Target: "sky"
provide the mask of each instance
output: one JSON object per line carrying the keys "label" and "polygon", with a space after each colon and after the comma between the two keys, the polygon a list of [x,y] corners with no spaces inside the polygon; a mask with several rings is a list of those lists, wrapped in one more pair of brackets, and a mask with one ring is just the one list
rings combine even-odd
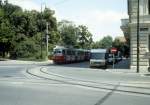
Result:
{"label": "sky", "polygon": [[105,36],[109,35],[113,37],[114,38],[117,36],[123,36],[123,34],[120,28],[121,24],[121,19],[124,18],[128,18],[127,11],[127,0],[9,0],[9,2],[22,7],[23,9],[30,10],[34,9],[40,11],[41,7],[41,3],[43,7],[45,6],[53,10],[55,10],[55,16],[56,16],[58,21],[65,20],[73,21],[76,25],[86,25],[91,33],[93,34],[93,37],[94,41],[98,41],[104,37]]}

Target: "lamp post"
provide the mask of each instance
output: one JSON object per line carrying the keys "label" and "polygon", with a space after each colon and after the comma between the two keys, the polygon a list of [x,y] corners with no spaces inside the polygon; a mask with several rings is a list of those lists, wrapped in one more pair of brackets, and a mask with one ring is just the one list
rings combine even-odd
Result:
{"label": "lamp post", "polygon": [[137,9],[137,73],[139,73],[139,51],[140,53],[139,48],[139,30],[140,26],[139,28],[140,22],[139,24],[140,20],[140,15],[139,17],[140,13],[139,6],[140,5],[140,1],[138,0],[137,3],[138,1],[137,6],[138,4]]}

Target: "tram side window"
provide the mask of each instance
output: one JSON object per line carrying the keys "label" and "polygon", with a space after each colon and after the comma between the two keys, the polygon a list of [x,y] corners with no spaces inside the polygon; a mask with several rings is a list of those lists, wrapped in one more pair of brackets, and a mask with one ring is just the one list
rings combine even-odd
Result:
{"label": "tram side window", "polygon": [[62,50],[62,54],[66,55],[65,54],[65,50]]}
{"label": "tram side window", "polygon": [[69,49],[67,52],[67,55],[71,55],[71,51]]}
{"label": "tram side window", "polygon": [[54,54],[58,54],[62,52],[60,50],[56,50],[55,49]]}
{"label": "tram side window", "polygon": [[81,51],[79,51],[78,54],[80,57],[82,55]]}
{"label": "tram side window", "polygon": [[72,51],[72,55],[75,55],[75,51]]}

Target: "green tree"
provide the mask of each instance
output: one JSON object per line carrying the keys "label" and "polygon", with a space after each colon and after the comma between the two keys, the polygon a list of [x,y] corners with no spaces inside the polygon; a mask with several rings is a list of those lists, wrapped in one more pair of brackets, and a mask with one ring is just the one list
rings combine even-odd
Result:
{"label": "green tree", "polygon": [[102,40],[101,38],[101,40],[94,43],[92,45],[93,48],[108,48],[112,47],[113,40],[111,36],[106,36],[105,38],[104,36]]}
{"label": "green tree", "polygon": [[10,19],[13,13],[20,11],[22,12],[22,11],[21,7],[7,3],[4,3],[3,5],[3,9],[5,13],[5,18],[6,18]]}
{"label": "green tree", "polygon": [[126,41],[122,41],[118,38],[115,38],[115,39],[113,43],[113,47],[116,47],[120,52],[121,50],[121,53],[125,56],[129,56],[130,54],[129,55],[130,49],[128,43]]}
{"label": "green tree", "polygon": [[70,21],[62,20],[62,21],[58,23],[58,30],[60,34],[60,44],[67,46],[73,46],[73,48],[76,44],[77,40],[77,29],[75,25],[71,22]]}
{"label": "green tree", "polygon": [[57,43],[59,39],[59,34],[57,30],[57,21],[55,17],[54,16],[55,12],[47,8],[46,8],[42,14],[40,12],[34,11],[24,11],[18,6],[8,3],[8,1],[4,2],[6,3],[2,3],[1,1],[0,12],[0,55],[6,55],[4,54],[8,52],[10,53],[12,58],[30,57],[35,56],[35,58],[39,58],[36,56],[40,56],[40,53],[41,37],[42,34],[42,38],[45,37],[46,31],[46,24],[48,21],[49,25],[49,35],[50,39],[49,41],[51,46],[50,47]]}
{"label": "green tree", "polygon": [[102,49],[103,48],[108,48],[112,47],[113,40],[111,36],[107,36],[103,38],[100,43]]}
{"label": "green tree", "polygon": [[41,44],[43,48],[44,51],[46,47],[44,42],[43,41],[46,35],[46,29],[47,29],[46,25],[48,22],[49,26],[48,28],[49,32],[48,34],[49,36],[49,49],[52,49],[56,44],[69,45],[74,47],[83,48],[90,48],[92,41],[92,34],[88,31],[87,27],[82,25],[77,27],[76,25],[69,21],[62,21],[57,24],[57,20],[54,15],[55,15],[55,11],[51,10],[52,9],[47,8],[41,13],[37,11],[34,10],[30,11],[23,11],[21,7],[8,3],[8,1],[6,0],[3,4],[0,0],[0,56],[3,55],[3,58],[6,54],[10,54],[11,58],[30,58],[32,57],[38,59],[40,58]]}
{"label": "green tree", "polygon": [[50,44],[54,44],[58,43],[59,39],[60,38],[59,33],[57,29],[57,21],[55,17],[54,18],[55,11],[51,10],[47,8],[44,10],[43,17],[43,19],[46,21],[43,21],[44,25],[43,29],[44,28],[43,32],[44,31],[46,34],[46,23],[50,24],[49,25],[49,28],[48,26],[50,41],[49,39]]}
{"label": "green tree", "polygon": [[2,7],[2,0],[0,0],[0,7]]}
{"label": "green tree", "polygon": [[0,24],[0,47],[1,47],[0,51],[2,56],[5,57],[5,54],[8,54],[11,49],[12,45],[11,44],[12,38],[15,33],[13,30],[9,21],[5,19],[4,18]]}
{"label": "green tree", "polygon": [[91,45],[93,41],[92,36],[92,34],[91,34],[86,26],[81,25],[79,26],[78,27],[78,46],[82,48],[89,49],[91,48]]}
{"label": "green tree", "polygon": [[101,47],[100,42],[101,41],[97,41],[92,43],[92,48],[95,49],[96,49]]}
{"label": "green tree", "polygon": [[[19,35],[22,36],[17,38],[19,39],[15,39],[17,40],[12,44],[15,44],[15,46],[12,53],[11,52],[11,57],[16,58],[26,58],[39,59],[40,58],[39,49],[40,45],[38,44],[35,43],[37,42],[33,41],[33,39],[25,37],[24,35]],[[21,43],[19,43],[17,42],[21,41]]]}
{"label": "green tree", "polygon": [[1,2],[0,15],[0,47],[1,47],[0,51],[2,56],[4,57],[7,52],[7,55],[12,48],[12,43],[11,45],[12,39],[12,38],[15,34],[15,29],[14,31],[13,26],[10,21],[10,18],[15,11],[19,9],[19,10],[21,9],[17,6],[12,5],[7,3],[7,0],[4,4],[2,3]]}

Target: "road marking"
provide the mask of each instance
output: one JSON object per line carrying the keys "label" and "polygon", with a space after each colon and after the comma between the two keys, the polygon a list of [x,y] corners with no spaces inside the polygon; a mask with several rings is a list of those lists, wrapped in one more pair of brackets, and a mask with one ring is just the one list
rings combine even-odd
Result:
{"label": "road marking", "polygon": [[[74,78],[67,76],[62,75],[48,71],[47,72],[47,68],[42,68],[40,71],[49,75],[58,76],[56,77],[64,78],[68,79],[81,81],[84,82],[88,82],[97,83],[101,83],[113,85],[116,85],[116,83],[114,84],[111,83],[115,81],[100,82],[97,82],[86,80]],[[116,81],[118,82],[126,84],[150,84],[150,82],[146,82],[142,81],[143,82],[136,81],[138,82],[132,81],[126,81],[128,82],[120,81]],[[44,70],[43,71],[43,69],[44,69]]]}
{"label": "road marking", "polygon": [[[90,84],[83,84],[83,82],[77,81],[79,82],[71,81],[65,81],[60,79],[52,78],[45,77],[42,75],[38,75],[31,73],[33,72],[28,71],[28,73],[30,73],[32,75],[37,76],[46,80],[50,80],[55,81],[66,84],[77,86],[77,85],[80,86],[91,88],[96,89],[103,90],[101,89],[106,90],[110,90],[111,92],[112,88],[111,87],[107,87],[97,86],[96,85],[94,86]],[[116,88],[116,92],[128,93],[133,94],[146,95],[150,96],[150,93],[146,93],[139,91],[133,91],[133,89],[131,90],[117,89]],[[137,87],[133,87],[131,88],[135,88]]]}

